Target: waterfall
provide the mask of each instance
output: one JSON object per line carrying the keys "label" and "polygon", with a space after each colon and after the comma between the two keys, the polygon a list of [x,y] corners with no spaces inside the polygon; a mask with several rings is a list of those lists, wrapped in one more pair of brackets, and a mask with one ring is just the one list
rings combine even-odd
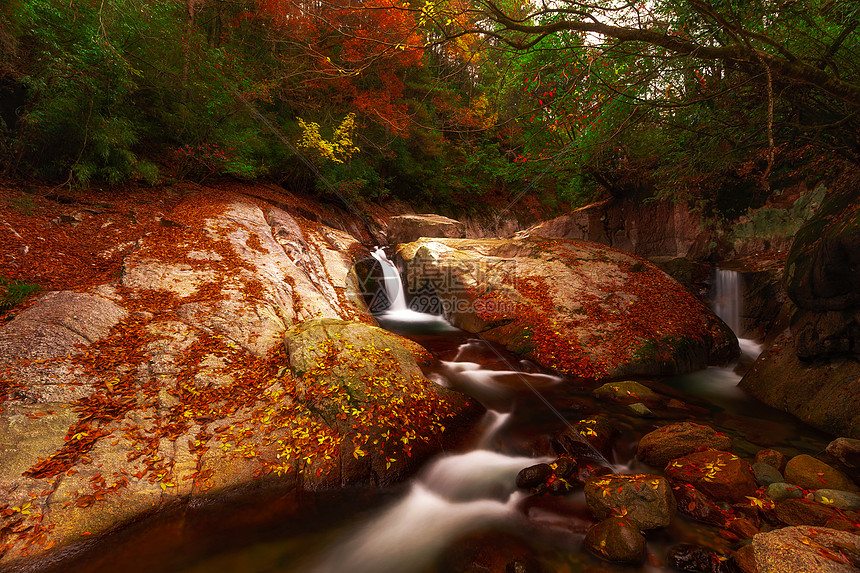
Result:
{"label": "waterfall", "polygon": [[713,312],[726,323],[738,338],[742,358],[754,360],[761,354],[762,345],[754,340],[741,337],[744,331],[742,315],[743,309],[743,298],[744,284],[742,275],[736,271],[721,269],[717,268],[715,272],[712,296]]}
{"label": "waterfall", "polygon": [[400,274],[393,262],[388,259],[383,249],[378,247],[370,255],[380,263],[383,273],[383,287],[390,303],[389,310],[394,312],[407,310],[404,291]]}
{"label": "waterfall", "polygon": [[377,247],[370,255],[379,262],[383,272],[382,286],[389,302],[389,309],[375,315],[380,324],[389,330],[402,334],[409,332],[415,333],[422,332],[441,332],[453,330],[452,326],[441,316],[413,310],[407,306],[405,292],[399,271],[393,262],[389,260],[381,247]]}
{"label": "waterfall", "polygon": [[743,279],[740,273],[730,270],[716,269],[713,288],[713,310],[731,329],[739,337],[743,334],[742,321],[743,299]]}

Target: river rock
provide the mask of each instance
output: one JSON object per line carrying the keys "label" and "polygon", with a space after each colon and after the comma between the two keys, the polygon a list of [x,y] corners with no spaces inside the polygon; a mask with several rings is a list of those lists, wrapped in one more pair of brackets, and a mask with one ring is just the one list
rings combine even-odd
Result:
{"label": "river rock", "polygon": [[767,488],[767,494],[770,499],[776,502],[788,499],[799,499],[804,497],[803,490],[794,485],[783,482],[771,483]]}
{"label": "river rock", "polygon": [[390,217],[387,236],[390,243],[407,243],[415,241],[422,237],[431,238],[465,238],[465,227],[462,222],[436,214],[407,214]]}
{"label": "river rock", "polygon": [[822,504],[834,507],[838,509],[852,511],[860,511],[860,495],[854,493],[838,490],[820,489],[808,495],[815,501]]}
{"label": "river rock", "polygon": [[802,454],[792,458],[786,465],[785,474],[786,481],[797,485],[808,490],[814,490],[822,488],[855,492],[860,490],[856,485],[841,472],[827,464],[807,454]]}
{"label": "river rock", "polygon": [[553,468],[548,464],[539,464],[522,469],[517,475],[516,480],[517,488],[528,489],[537,487],[546,484],[547,480],[553,475]]}
{"label": "river rock", "polygon": [[572,426],[566,429],[552,440],[552,446],[558,455],[566,454],[578,459],[583,456],[594,458],[594,461],[604,464],[608,463],[603,456],[610,446],[613,438],[617,435],[618,429],[609,418],[601,415],[582,419]]}
{"label": "river rock", "polygon": [[722,527],[726,527],[731,519],[730,515],[707,496],[700,492],[690,484],[683,484],[672,487],[673,493],[677,503],[677,508],[679,512],[695,520],[716,525]]}
{"label": "river rock", "polygon": [[662,427],[647,434],[640,439],[636,455],[638,459],[650,465],[663,468],[670,461],[704,448],[727,450],[731,448],[732,439],[708,426],[691,422],[681,422]]}
{"label": "river rock", "polygon": [[774,512],[777,518],[782,522],[788,525],[807,525],[832,527],[838,529],[855,530],[859,529],[852,522],[852,517],[856,522],[857,514],[847,514],[835,508],[808,499],[789,499],[777,503]]}
{"label": "river rock", "polygon": [[641,418],[654,418],[655,414],[643,403],[639,402],[627,405],[627,409],[631,414]]}
{"label": "river rock", "polygon": [[756,453],[754,462],[759,463],[765,463],[776,469],[780,472],[784,471],[787,461],[787,457],[781,452],[771,449],[762,449]]}
{"label": "river rock", "polygon": [[605,384],[593,391],[591,395],[601,400],[614,403],[629,404],[640,402],[648,403],[654,405],[658,404],[663,401],[663,397],[641,383],[633,381],[619,381]]}
{"label": "river rock", "polygon": [[666,466],[666,476],[675,483],[686,483],[690,484],[713,499],[718,501],[741,502],[748,496],[753,496],[758,487],[750,464],[728,452],[713,450],[699,451],[677,459]]}
{"label": "river rock", "polygon": [[[860,439],[854,439],[841,437],[832,441],[826,448],[826,452],[845,466],[853,470],[860,470]],[[860,476],[860,471],[854,471],[851,477],[856,481]]]}
{"label": "river rock", "polygon": [[585,485],[585,493],[588,506],[597,519],[603,519],[612,515],[622,515],[636,521],[643,530],[667,526],[676,512],[676,503],[667,479],[659,476],[643,474],[616,474],[590,479]]}
{"label": "river rock", "polygon": [[753,539],[746,559],[738,561],[745,573],[797,573],[804,572],[827,573],[856,573],[858,561],[857,556],[860,552],[860,537],[849,533],[820,527],[795,526],[757,534]]}
{"label": "river rock", "polygon": [[698,573],[731,573],[735,571],[728,557],[719,554],[708,548],[698,545],[687,543],[672,545],[667,551],[666,564],[674,570]]}
{"label": "river rock", "polygon": [[591,527],[586,534],[584,543],[587,548],[600,557],[609,561],[632,563],[641,563],[645,556],[645,538],[641,531],[638,523],[628,517],[609,517]]}
{"label": "river rock", "polygon": [[784,482],[782,474],[775,468],[769,464],[760,462],[755,462],[752,466],[755,478],[759,486],[766,487],[774,483]]}
{"label": "river rock", "polygon": [[699,300],[651,264],[611,248],[581,241],[524,239],[422,239],[399,247],[398,253],[405,263],[410,290],[433,289],[444,303],[454,324],[468,331],[475,332],[549,368],[571,376],[609,380],[630,376],[666,375],[698,369],[707,364],[725,362],[737,354],[736,340],[726,326]]}

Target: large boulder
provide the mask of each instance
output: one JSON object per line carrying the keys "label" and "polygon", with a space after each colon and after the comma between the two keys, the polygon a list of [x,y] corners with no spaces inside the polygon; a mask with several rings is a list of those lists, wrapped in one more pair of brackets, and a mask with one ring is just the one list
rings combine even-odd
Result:
{"label": "large boulder", "polygon": [[401,478],[433,449],[439,449],[438,437],[471,402],[463,395],[446,389],[423,377],[415,357],[422,359],[426,351],[415,343],[377,327],[358,322],[329,319],[316,319],[299,325],[287,332],[286,341],[291,369],[297,380],[295,398],[312,408],[332,431],[327,442],[328,455],[340,462],[333,466],[320,460],[326,474],[320,476],[323,486],[362,482],[372,473],[383,483],[390,483]]}
{"label": "large boulder", "polygon": [[433,214],[409,214],[390,217],[387,235],[390,243],[406,243],[414,241],[422,237],[435,238],[465,238],[465,227],[462,222],[439,215]]}
{"label": "large boulder", "polygon": [[[143,237],[126,257],[119,281],[78,292],[49,292],[0,328],[0,409],[0,566],[17,567],[21,557],[42,555],[50,547],[66,548],[158,511],[231,491],[265,485],[296,496],[300,488],[339,486],[341,482],[373,484],[402,477],[405,467],[386,441],[396,439],[402,452],[414,442],[413,457],[418,459],[444,431],[450,417],[461,412],[466,402],[422,379],[414,358],[423,351],[404,340],[395,340],[353,319],[370,320],[360,300],[346,295],[358,291],[350,266],[361,245],[347,234],[288,214],[260,199],[199,194],[189,197],[169,215],[170,223]],[[297,335],[320,341],[308,332],[291,335],[290,364],[284,342],[289,328],[319,317],[342,324],[338,330],[360,356],[369,351],[366,369],[357,369],[338,386],[324,376],[308,378],[317,366],[301,364],[328,357],[297,345]],[[354,330],[374,332],[370,338],[349,337]],[[334,336],[333,325],[320,329]],[[343,369],[352,368],[343,354]]]}
{"label": "large boulder", "polygon": [[667,375],[699,369],[710,363],[726,362],[738,354],[734,335],[704,304],[652,264],[616,250],[584,241],[523,239],[519,240],[424,239],[400,246],[398,252],[406,264],[407,283],[412,292],[431,292],[440,297],[450,319],[460,328],[477,333],[543,365],[568,375],[606,380],[635,375]]}

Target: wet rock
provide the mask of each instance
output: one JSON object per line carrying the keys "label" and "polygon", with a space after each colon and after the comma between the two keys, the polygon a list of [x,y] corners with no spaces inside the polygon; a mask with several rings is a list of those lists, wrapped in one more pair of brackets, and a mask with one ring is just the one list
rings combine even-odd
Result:
{"label": "wet rock", "polygon": [[567,457],[560,457],[555,461],[556,467],[555,474],[559,477],[566,479],[573,477],[576,473],[578,463],[574,459]]}
{"label": "wet rock", "polygon": [[821,488],[855,492],[860,490],[850,479],[837,469],[809,455],[802,454],[792,458],[786,465],[785,474],[785,480],[808,490],[815,490]]}
{"label": "wet rock", "polygon": [[767,489],[767,494],[770,499],[777,502],[789,499],[801,499],[804,495],[803,491],[797,486],[783,482],[778,482],[769,485]]}
{"label": "wet rock", "polygon": [[690,484],[685,484],[673,487],[673,493],[677,503],[677,507],[679,512],[695,520],[716,525],[724,528],[730,520],[729,514],[721,508],[712,500],[700,492]]}
{"label": "wet rock", "polygon": [[673,461],[666,468],[666,474],[672,482],[688,483],[715,500],[734,502],[743,502],[746,497],[754,494],[758,487],[749,463],[728,452],[712,450],[693,453]]}
{"label": "wet rock", "polygon": [[755,558],[754,550],[750,543],[739,548],[735,555],[733,560],[736,567],[744,573],[759,573]]}
{"label": "wet rock", "polygon": [[846,529],[843,524],[847,522],[850,528],[850,521],[845,513],[837,509],[807,499],[789,499],[777,503],[774,512],[779,520],[787,525],[806,525],[834,527],[840,529]]}
{"label": "wet rock", "polygon": [[618,382],[610,382],[594,390],[592,394],[595,398],[614,403],[631,404],[639,402],[645,402],[653,405],[658,404],[663,401],[663,397],[644,385],[634,381],[620,381]]}
{"label": "wet rock", "polygon": [[600,415],[583,419],[554,438],[552,442],[553,449],[560,455],[565,454],[578,459],[584,456],[591,458],[595,461],[603,464],[607,463],[602,455],[607,452],[618,430],[609,418],[605,416]]}
{"label": "wet rock", "polygon": [[644,560],[645,552],[645,538],[640,529],[639,523],[626,517],[609,517],[591,527],[587,533],[584,542],[585,546],[596,555],[609,561],[631,563],[640,563]]}
{"label": "wet rock", "polygon": [[841,531],[818,527],[798,526],[784,528],[756,535],[750,545],[751,550],[744,552],[743,569],[744,573],[799,573],[803,572],[828,573],[856,573],[860,548],[860,537]]}
{"label": "wet rock", "polygon": [[784,481],[782,474],[774,467],[769,464],[761,462],[755,462],[752,466],[755,478],[759,486],[766,487],[774,483],[779,483]]}
{"label": "wet rock", "polygon": [[755,534],[759,533],[759,529],[753,521],[745,518],[738,518],[731,520],[728,524],[728,530],[735,534],[741,539],[751,539]]}
{"label": "wet rock", "polygon": [[683,543],[671,546],[667,552],[666,562],[667,566],[679,571],[698,573],[734,573],[735,569],[729,558],[702,546],[688,543]]}
{"label": "wet rock", "polygon": [[597,464],[585,463],[577,466],[574,476],[572,476],[571,481],[584,484],[593,479],[599,477],[613,474],[613,470],[609,467]]}
{"label": "wet rock", "polygon": [[661,476],[642,474],[623,474],[598,477],[590,480],[584,485],[587,505],[597,519],[604,519],[611,515],[623,515],[637,522],[642,529],[646,530],[669,525],[676,511],[676,504],[668,481]]}
{"label": "wet rock", "polygon": [[553,474],[553,468],[548,464],[542,463],[522,469],[517,475],[516,482],[517,487],[523,489],[529,489],[544,485]]}
{"label": "wet rock", "polygon": [[[448,416],[462,409],[468,401],[465,396],[433,383],[423,377],[416,361],[416,353],[421,353],[423,349],[409,340],[377,327],[358,322],[322,318],[304,322],[288,331],[284,336],[290,367],[296,380],[296,398],[313,404],[321,412],[327,424],[336,428],[342,436],[354,431],[356,411],[383,400],[392,408],[394,403],[403,408],[411,394],[413,406],[426,408],[433,404],[434,415]],[[387,456],[378,448],[370,447],[370,441],[363,455],[344,455],[338,472],[334,472],[327,479],[341,484],[365,481],[371,471],[383,483],[390,483],[400,478],[408,469],[412,456],[400,455]],[[390,435],[405,431],[422,432],[415,427],[408,429],[407,418],[392,418],[387,425],[382,417],[366,430],[369,440],[384,441],[381,434],[387,431]],[[426,447],[418,443],[416,452],[426,453]],[[344,407],[344,396],[348,396],[349,407]],[[312,475],[307,481],[318,486]],[[325,388],[328,393],[321,393],[319,388]],[[352,443],[345,445],[355,451]]]}
{"label": "wet rock", "polygon": [[784,471],[787,462],[787,458],[781,451],[770,449],[762,449],[757,452],[754,461],[757,463],[765,463],[775,468],[780,472]]}
{"label": "wet rock", "polygon": [[726,450],[730,449],[732,444],[731,438],[705,425],[688,422],[682,422],[662,427],[647,434],[640,439],[636,455],[638,459],[650,465],[662,468],[670,461],[696,451],[703,448]]}
{"label": "wet rock", "polygon": [[860,438],[860,418],[857,414],[856,404],[860,401],[860,361],[844,358],[835,358],[827,360],[803,361],[797,355],[795,343],[790,331],[786,330],[775,339],[773,344],[766,349],[753,368],[744,377],[739,384],[741,388],[763,402],[791,414],[806,423],[831,434]]}
{"label": "wet rock", "polygon": [[435,214],[396,215],[390,218],[387,236],[390,243],[409,243],[422,237],[433,238],[465,238],[465,227],[462,222]]}
{"label": "wet rock", "polygon": [[[826,452],[834,458],[838,460],[846,467],[856,470],[860,470],[860,439],[856,439],[841,437],[832,441],[826,448]],[[860,472],[855,471],[851,477],[856,481],[860,476]]]}
{"label": "wet rock", "polygon": [[819,489],[813,493],[809,494],[813,500],[819,503],[839,509],[843,510],[854,511],[860,510],[860,495],[853,493],[844,491],[825,489]]}

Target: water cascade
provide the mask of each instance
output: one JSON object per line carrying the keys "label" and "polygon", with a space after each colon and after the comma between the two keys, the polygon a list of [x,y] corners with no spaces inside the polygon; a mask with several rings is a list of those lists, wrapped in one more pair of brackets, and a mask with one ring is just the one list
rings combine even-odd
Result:
{"label": "water cascade", "polygon": [[743,333],[742,322],[743,300],[743,277],[739,272],[717,268],[715,272],[713,291],[713,312],[724,321],[738,337]]}
{"label": "water cascade", "polygon": [[389,302],[389,312],[400,312],[408,310],[406,303],[404,291],[400,274],[394,263],[390,261],[382,248],[377,247],[370,255],[379,262],[383,273],[383,287]]}
{"label": "water cascade", "polygon": [[370,255],[379,262],[383,275],[382,285],[389,304],[388,309],[375,316],[381,325],[394,331],[403,330],[411,332],[441,332],[453,330],[451,326],[442,316],[413,311],[407,304],[403,283],[396,265],[389,259],[382,248],[378,247]]}
{"label": "water cascade", "polygon": [[761,353],[762,347],[757,341],[740,336],[744,333],[743,322],[743,299],[744,287],[743,276],[737,271],[717,268],[715,272],[712,301],[714,313],[718,316],[728,325],[738,338],[739,345],[741,350],[741,358],[745,360],[755,360]]}

